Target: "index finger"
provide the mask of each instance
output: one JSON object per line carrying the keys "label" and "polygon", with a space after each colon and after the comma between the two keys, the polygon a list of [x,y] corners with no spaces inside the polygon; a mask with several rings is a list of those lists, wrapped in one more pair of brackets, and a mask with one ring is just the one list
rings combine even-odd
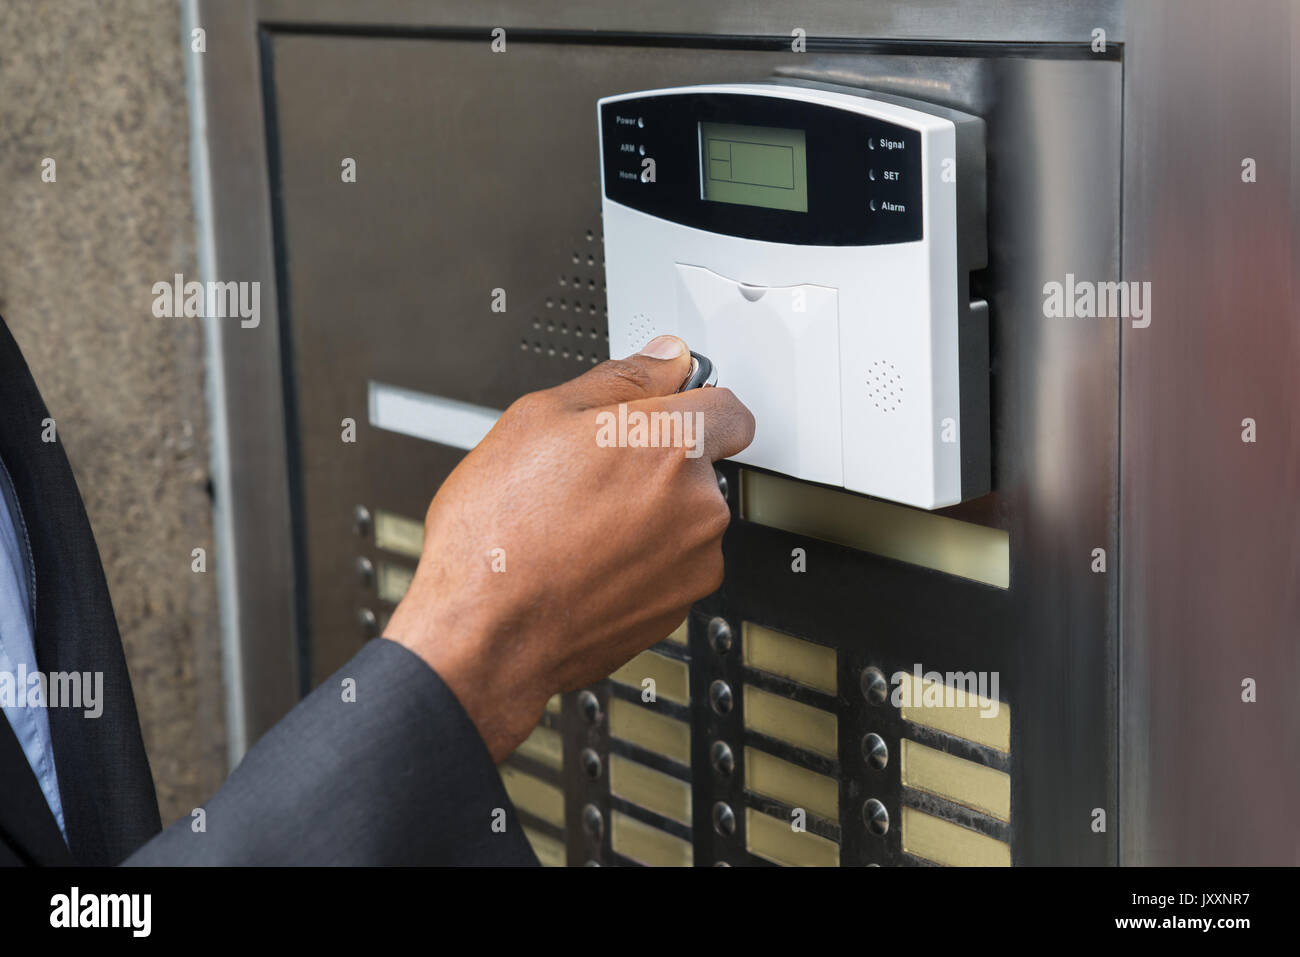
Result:
{"label": "index finger", "polygon": [[691,442],[688,453],[698,448],[698,453],[689,457],[699,457],[710,463],[733,456],[744,450],[753,441],[756,425],[752,412],[727,388],[709,387],[628,404],[629,408],[650,413],[658,412],[681,413],[683,419],[688,415],[694,416],[688,427],[683,426],[682,433]]}

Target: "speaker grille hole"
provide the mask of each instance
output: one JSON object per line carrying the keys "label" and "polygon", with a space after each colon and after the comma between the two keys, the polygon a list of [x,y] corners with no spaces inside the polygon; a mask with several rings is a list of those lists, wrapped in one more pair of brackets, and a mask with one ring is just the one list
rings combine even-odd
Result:
{"label": "speaker grille hole", "polygon": [[643,313],[637,313],[632,316],[629,332],[632,341],[631,348],[638,349],[655,336],[653,324],[649,316]]}
{"label": "speaker grille hole", "polygon": [[[550,293],[541,297],[541,308],[531,316],[529,323],[532,331],[540,333],[544,330],[549,338],[542,340],[525,337],[520,344],[521,351],[551,358],[574,361],[585,365],[598,363],[608,352],[608,311],[603,296],[606,290],[602,250],[596,248],[596,243],[603,243],[603,233],[588,227],[579,243],[570,247],[567,259],[572,266],[587,267],[580,272],[571,272],[568,265],[556,273],[556,286],[568,295],[561,295],[553,286]],[[591,341],[586,349],[573,348],[565,339],[570,336]],[[575,321],[559,321],[553,317],[556,309],[573,315]],[[595,324],[583,326],[578,323],[581,318]],[[543,319],[543,310],[551,312]]]}
{"label": "speaker grille hole", "polygon": [[884,413],[896,412],[901,406],[903,390],[901,377],[895,365],[887,360],[874,360],[867,371],[867,397],[876,409]]}

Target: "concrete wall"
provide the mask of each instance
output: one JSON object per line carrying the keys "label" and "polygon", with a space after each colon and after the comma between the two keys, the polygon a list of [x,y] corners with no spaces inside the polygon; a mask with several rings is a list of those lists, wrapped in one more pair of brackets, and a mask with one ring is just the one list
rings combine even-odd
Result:
{"label": "concrete wall", "polygon": [[[223,705],[214,575],[191,572],[191,549],[212,547],[202,333],[197,320],[153,318],[151,284],[196,271],[188,150],[188,119],[178,9],[174,0],[6,0],[0,6],[0,311],[24,351],[68,451],[97,537],[129,663],[164,822],[187,813],[214,791],[225,775]],[[46,156],[55,159],[56,182],[42,183],[41,164]]]}

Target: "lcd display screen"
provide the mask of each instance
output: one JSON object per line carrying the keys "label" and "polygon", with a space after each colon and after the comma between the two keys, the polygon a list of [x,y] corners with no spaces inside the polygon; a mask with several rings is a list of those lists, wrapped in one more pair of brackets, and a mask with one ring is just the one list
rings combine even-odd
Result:
{"label": "lcd display screen", "polygon": [[701,180],[701,198],[710,201],[803,212],[808,210],[805,133],[801,130],[699,122]]}

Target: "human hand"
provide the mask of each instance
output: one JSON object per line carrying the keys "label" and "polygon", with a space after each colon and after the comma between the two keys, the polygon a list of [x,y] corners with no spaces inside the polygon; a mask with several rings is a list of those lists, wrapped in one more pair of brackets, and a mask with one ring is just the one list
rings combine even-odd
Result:
{"label": "human hand", "polygon": [[[510,754],[538,722],[548,697],[601,679],[677,626],[693,602],[717,589],[724,578],[721,539],[730,517],[711,464],[742,451],[754,438],[754,417],[728,389],[708,388],[676,393],[691,368],[687,346],[676,337],[659,337],[629,359],[609,361],[558,387],[526,395],[508,408],[487,436],[461,462],[438,491],[427,512],[423,553],[411,585],[384,633],[421,656],[454,692],[498,762]],[[621,402],[629,413],[679,413],[673,447],[608,447]]]}

